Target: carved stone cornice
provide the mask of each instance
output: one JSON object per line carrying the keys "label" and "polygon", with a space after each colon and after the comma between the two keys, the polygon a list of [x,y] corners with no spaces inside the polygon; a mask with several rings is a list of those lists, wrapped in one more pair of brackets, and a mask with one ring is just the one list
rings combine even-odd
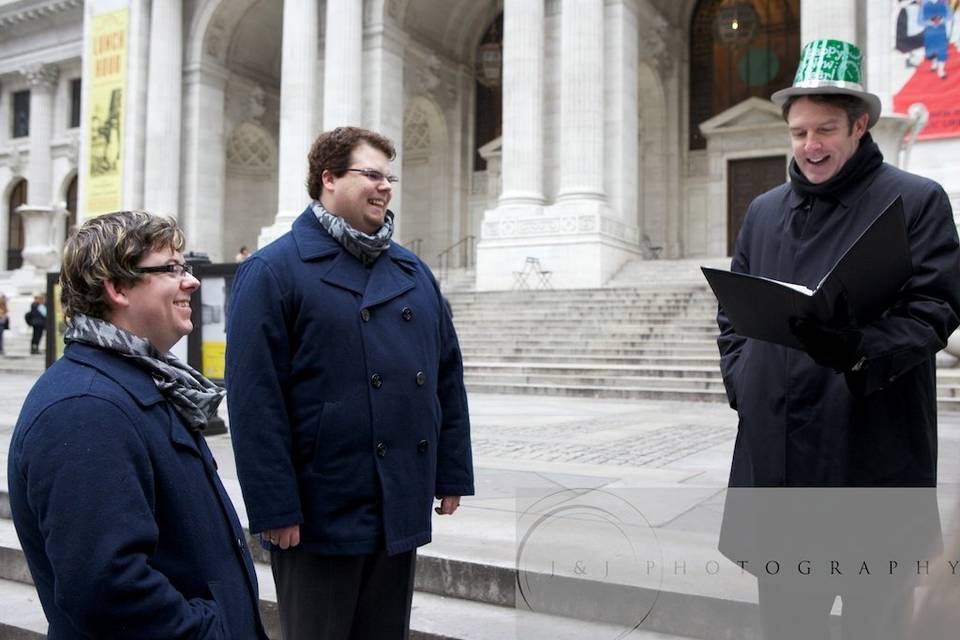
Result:
{"label": "carved stone cornice", "polygon": [[29,22],[46,18],[71,10],[81,8],[84,0],[34,0],[16,3],[12,6],[5,8],[0,7],[0,31],[18,28]]}
{"label": "carved stone cornice", "polygon": [[31,88],[51,90],[55,87],[59,73],[59,68],[55,65],[36,63],[24,67],[20,69],[20,73],[28,82]]}

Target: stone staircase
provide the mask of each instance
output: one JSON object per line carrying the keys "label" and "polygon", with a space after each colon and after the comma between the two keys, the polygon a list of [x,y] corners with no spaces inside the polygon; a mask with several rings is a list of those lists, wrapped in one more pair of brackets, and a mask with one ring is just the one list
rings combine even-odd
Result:
{"label": "stone staircase", "polygon": [[[411,624],[411,640],[603,640],[621,637],[632,614],[615,611],[595,612],[585,617],[558,604],[556,612],[530,611],[517,606],[513,540],[501,540],[495,552],[485,548],[476,537],[476,522],[469,522],[475,537],[466,532],[445,544],[437,542],[421,550],[418,556]],[[0,640],[39,640],[46,637],[47,624],[11,519],[9,499],[4,480],[0,494],[0,603]],[[741,617],[745,605],[712,598],[705,599],[680,594],[671,614],[656,624],[660,631],[637,629],[630,634],[631,640],[681,640],[685,637],[703,637],[700,622],[687,619],[686,611],[704,609],[701,617],[718,608]],[[275,590],[267,554],[249,534],[248,543],[254,555],[260,590],[260,609],[270,639],[281,640]],[[223,478],[234,502],[240,508],[239,490],[234,481]],[[688,629],[692,636],[662,633],[666,629],[677,626]],[[227,443],[216,459],[226,461],[229,454],[228,436],[215,436]],[[507,522],[496,528],[513,533],[515,516],[509,514]],[[747,606],[747,618],[755,618],[752,607]],[[491,526],[488,515],[482,514],[487,526]],[[4,454],[7,449],[8,433],[3,443]],[[648,601],[651,594],[641,594]]]}
{"label": "stone staircase", "polygon": [[[716,300],[699,271],[700,261],[636,261],[627,264],[604,289],[481,292],[465,290],[447,292],[464,355],[465,379],[472,392],[537,394],[605,398],[686,400],[726,403],[716,342]],[[938,403],[940,410],[960,410],[960,371],[949,356],[943,356],[938,374]],[[703,261],[710,266],[724,266],[726,258]]]}
{"label": "stone staircase", "polygon": [[26,332],[14,330],[9,330],[4,332],[3,340],[4,352],[0,357],[0,375],[7,374],[31,374],[37,376],[43,371],[45,364],[45,350],[46,334],[40,344],[41,351],[40,355],[30,354],[30,344],[31,334]]}

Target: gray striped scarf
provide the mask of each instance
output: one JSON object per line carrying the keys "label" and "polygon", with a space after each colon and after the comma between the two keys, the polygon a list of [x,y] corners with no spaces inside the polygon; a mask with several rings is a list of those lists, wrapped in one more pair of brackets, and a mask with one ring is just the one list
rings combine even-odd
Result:
{"label": "gray striped scarf", "polygon": [[149,373],[161,394],[170,401],[192,430],[203,431],[209,419],[216,415],[217,409],[225,394],[224,390],[169,352],[162,354],[148,341],[101,319],[77,313],[71,320],[64,335],[65,343],[77,342],[90,345],[114,352],[130,360]]}
{"label": "gray striped scarf", "polygon": [[388,249],[394,229],[394,213],[388,210],[385,216],[384,225],[373,235],[369,235],[353,228],[340,217],[326,210],[319,201],[313,201],[312,209],[321,225],[334,238],[350,253],[360,260],[366,266],[372,264],[382,252]]}

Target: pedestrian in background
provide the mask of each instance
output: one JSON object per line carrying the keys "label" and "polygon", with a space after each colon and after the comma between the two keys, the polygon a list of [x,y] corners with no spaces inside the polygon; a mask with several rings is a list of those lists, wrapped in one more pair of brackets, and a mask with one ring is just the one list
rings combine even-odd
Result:
{"label": "pedestrian in background", "polygon": [[0,355],[4,355],[4,348],[3,335],[5,331],[9,329],[9,317],[7,299],[5,295],[0,294]]}
{"label": "pedestrian in background", "polygon": [[25,316],[25,320],[32,330],[30,354],[39,354],[39,346],[45,330],[46,325],[47,309],[45,303],[45,294],[35,294],[29,310]]}

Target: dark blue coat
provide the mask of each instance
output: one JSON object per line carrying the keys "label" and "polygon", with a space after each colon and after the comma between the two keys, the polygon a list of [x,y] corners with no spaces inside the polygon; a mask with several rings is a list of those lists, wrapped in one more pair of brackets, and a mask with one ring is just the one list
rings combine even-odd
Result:
{"label": "dark blue coat", "polygon": [[738,336],[723,311],[719,313],[721,368],[731,406],[738,410],[740,420],[730,479],[730,486],[935,486],[937,473],[937,423],[935,355],[960,323],[960,255],[957,232],[947,196],[937,183],[885,164],[830,199],[819,199],[808,212],[805,199],[787,183],[760,196],[750,205],[737,241],[731,270],[814,287],[883,209],[902,194],[914,273],[886,314],[864,327],[862,347],[867,361],[862,371],[841,375],[814,362],[805,352]]}
{"label": "dark blue coat", "polygon": [[226,373],[232,439],[251,532],[299,524],[303,549],[325,554],[346,555],[370,553],[384,548],[393,555],[430,542],[432,507],[434,495],[471,495],[474,489],[467,403],[460,350],[452,323],[430,270],[413,254],[394,243],[368,269],[326,233],[309,208],[294,221],[292,230],[241,264],[228,301]]}
{"label": "dark blue coat", "polygon": [[219,480],[213,458],[202,437],[190,432],[146,372],[114,353],[74,343],[56,363],[41,376],[26,399],[11,441],[8,471],[10,499],[14,522],[47,619],[50,640],[81,638],[192,639],[235,639],[266,638],[259,619],[256,576],[244,535],[230,501]]}

